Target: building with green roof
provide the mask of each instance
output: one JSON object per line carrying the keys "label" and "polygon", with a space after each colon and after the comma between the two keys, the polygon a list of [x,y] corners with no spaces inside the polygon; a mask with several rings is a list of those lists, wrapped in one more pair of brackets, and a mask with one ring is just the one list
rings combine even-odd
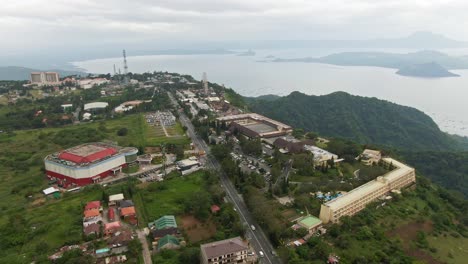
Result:
{"label": "building with green roof", "polygon": [[310,234],[311,233],[316,232],[321,225],[322,225],[322,221],[320,219],[310,215],[309,215],[300,219],[297,223],[299,226],[304,228],[308,230]]}
{"label": "building with green roof", "polygon": [[172,228],[177,228],[177,224],[174,216],[172,215],[165,215],[167,216],[162,216],[162,217],[158,219],[153,222],[148,223],[148,227],[151,229],[163,229]]}
{"label": "building with green roof", "polygon": [[158,244],[157,246],[158,250],[167,249],[178,249],[180,248],[180,244],[179,240],[175,237],[171,235],[167,235],[158,240]]}

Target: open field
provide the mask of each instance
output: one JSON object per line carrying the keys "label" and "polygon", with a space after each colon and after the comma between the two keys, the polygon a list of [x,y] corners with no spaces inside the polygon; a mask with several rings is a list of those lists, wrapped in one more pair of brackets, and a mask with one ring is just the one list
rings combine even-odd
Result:
{"label": "open field", "polygon": [[152,221],[164,215],[181,215],[184,210],[182,201],[190,194],[194,192],[201,191],[203,188],[202,184],[203,180],[201,178],[204,172],[200,171],[185,177],[181,177],[161,182],[156,182],[149,184],[146,188],[139,191],[142,199],[141,201],[135,201],[138,208],[141,208],[146,216],[145,226],[150,221]]}
{"label": "open field", "polygon": [[468,257],[468,238],[460,237],[462,238],[455,238],[449,234],[445,234],[440,236],[434,237],[436,236],[428,236],[429,245],[437,249],[437,257],[444,262],[448,263],[461,264],[467,263]]}
{"label": "open field", "polygon": [[[178,122],[176,124],[173,128],[168,128],[168,135],[176,135],[172,137],[166,137],[164,132],[161,126],[150,126],[145,120],[143,116],[140,116],[140,118],[138,126],[141,128],[143,140],[145,141],[145,146],[158,146],[163,143],[170,144],[189,144],[190,140],[183,134],[183,131]],[[182,133],[179,132],[182,131]]]}

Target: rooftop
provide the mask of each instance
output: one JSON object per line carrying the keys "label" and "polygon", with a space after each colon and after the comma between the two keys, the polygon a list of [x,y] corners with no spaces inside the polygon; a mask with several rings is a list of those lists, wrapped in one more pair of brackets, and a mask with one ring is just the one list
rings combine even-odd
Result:
{"label": "rooftop", "polygon": [[173,244],[178,245],[180,244],[178,239],[175,237],[171,235],[167,235],[163,237],[158,241],[158,249],[159,249],[166,245],[170,243]]}
{"label": "rooftop", "polygon": [[156,220],[152,223],[147,224],[150,228],[154,226],[157,229],[162,229],[174,227],[177,228],[177,224],[174,216],[172,215],[165,215],[167,216],[162,216],[162,217]]}
{"label": "rooftop", "polygon": [[254,131],[259,134],[275,132],[277,129],[267,124],[256,122],[252,122],[254,123],[244,124],[244,126]]}
{"label": "rooftop", "polygon": [[248,246],[242,241],[240,237],[235,237],[233,238],[215,242],[204,244],[202,244],[201,247],[202,254],[205,254],[207,258],[211,258],[233,253],[245,250],[248,250]]}
{"label": "rooftop", "polygon": [[135,148],[121,148],[117,146],[106,143],[100,142],[96,142],[92,143],[87,143],[70,148],[65,150],[48,155],[45,159],[47,161],[62,164],[62,165],[74,167],[89,166],[92,164],[97,163],[120,154],[130,152],[135,152],[138,150]]}
{"label": "rooftop", "polygon": [[134,215],[136,214],[135,207],[132,206],[130,207],[121,208],[120,213],[121,216],[125,216]]}
{"label": "rooftop", "polygon": [[114,222],[113,222],[105,224],[105,225],[104,229],[107,230],[118,228],[122,227],[121,226],[121,225],[120,221],[116,221]]}
{"label": "rooftop", "polygon": [[90,209],[92,210],[88,210],[84,211],[84,217],[87,218],[96,217],[100,215],[100,213],[99,209]]}
{"label": "rooftop", "polygon": [[319,219],[313,216],[307,216],[303,218],[298,222],[301,226],[302,226],[308,229],[312,228],[322,223],[323,222]]}
{"label": "rooftop", "polygon": [[384,158],[383,160],[388,163],[390,163],[397,168],[381,176],[374,180],[368,182],[354,189],[342,196],[328,202],[324,204],[324,205],[334,209],[338,209],[352,201],[356,200],[362,197],[367,194],[372,192],[385,185],[385,182],[391,182],[396,179],[414,170],[414,168],[408,166],[398,161],[391,158]]}
{"label": "rooftop", "polygon": [[102,206],[101,205],[100,201],[91,201],[90,203],[89,201],[85,207],[85,210],[98,209]]}
{"label": "rooftop", "polygon": [[109,202],[114,201],[120,201],[124,199],[124,195],[121,193],[117,194],[111,195],[109,197]]}

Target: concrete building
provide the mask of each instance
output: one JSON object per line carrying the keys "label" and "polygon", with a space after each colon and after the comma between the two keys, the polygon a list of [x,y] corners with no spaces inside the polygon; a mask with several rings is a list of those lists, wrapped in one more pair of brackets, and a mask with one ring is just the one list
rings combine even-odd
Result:
{"label": "concrete building", "polygon": [[381,152],[377,150],[375,150],[365,149],[361,155],[357,158],[360,158],[363,163],[367,165],[371,165],[374,163],[378,163],[381,159]]}
{"label": "concrete building", "polygon": [[234,133],[236,131],[250,138],[268,138],[284,136],[289,134],[293,131],[292,127],[282,123],[263,116],[255,113],[249,113],[247,114],[243,114],[220,117],[216,119],[219,124],[225,122],[229,126],[229,130]]}
{"label": "concrete building", "polygon": [[47,177],[52,180],[56,180],[65,187],[72,185],[76,185],[81,186],[98,182],[104,178],[121,172],[122,168],[127,166],[131,159],[137,155],[138,149],[129,147],[124,148],[104,143],[87,143],[63,151],[57,152],[47,156],[44,160],[46,173]]}
{"label": "concrete building", "polygon": [[312,153],[314,157],[314,161],[315,165],[323,164],[324,163],[328,161],[334,159],[332,160],[337,161],[338,159],[338,155],[332,153],[315,146],[311,145],[305,145],[304,148],[306,151],[310,151]]}
{"label": "concrete building", "polygon": [[102,109],[106,108],[109,104],[106,102],[91,102],[93,103],[88,103],[84,105],[84,110],[86,111],[93,110]]}
{"label": "concrete building", "polygon": [[200,165],[199,161],[194,157],[190,157],[189,159],[179,160],[181,161],[176,162],[177,168],[182,171],[187,170]]}
{"label": "concrete building", "polygon": [[78,81],[78,85],[83,89],[88,89],[104,84],[109,83],[109,80],[108,80],[104,78],[95,78],[93,79],[82,79]]}
{"label": "concrete building", "polygon": [[249,248],[248,244],[243,241],[240,237],[233,238],[201,245],[201,264],[223,264],[246,263],[254,263],[249,261],[247,255]]}
{"label": "concrete building", "polygon": [[57,72],[31,72],[30,76],[32,84],[36,84],[41,86],[46,85],[56,85],[60,84],[60,80],[59,75]]}
{"label": "concrete building", "polygon": [[307,216],[300,218],[297,222],[292,228],[295,230],[299,229],[300,228],[304,228],[308,230],[309,234],[312,234],[318,231],[318,230],[322,225],[322,221],[314,216],[308,215]]}
{"label": "concrete building", "polygon": [[389,158],[384,158],[381,160],[387,164],[391,164],[395,169],[359,187],[358,187],[343,195],[322,205],[320,213],[320,220],[325,224],[330,222],[334,223],[339,221],[342,216],[351,216],[364,209],[366,205],[384,196],[394,190],[398,190],[408,186],[416,182],[415,169],[404,164],[396,160]]}

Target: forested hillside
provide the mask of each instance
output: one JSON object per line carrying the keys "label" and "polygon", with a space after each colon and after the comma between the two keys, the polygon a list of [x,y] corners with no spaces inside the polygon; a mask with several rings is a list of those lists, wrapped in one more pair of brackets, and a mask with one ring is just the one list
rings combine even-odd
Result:
{"label": "forested hillside", "polygon": [[292,126],[315,132],[325,136],[338,137],[349,139],[365,144],[379,144],[402,149],[421,150],[451,150],[459,148],[455,140],[440,130],[434,121],[424,113],[414,108],[399,105],[386,101],[377,99],[351,95],[343,92],[338,92],[322,96],[314,96],[294,92],[287,96],[274,100],[273,104],[271,100],[253,99],[248,100],[251,110],[286,123]]}
{"label": "forested hillside", "polygon": [[462,152],[458,153],[452,152],[439,152],[431,151],[429,152],[411,152],[403,153],[404,158],[408,163],[417,168],[420,173],[429,178],[434,182],[449,189],[455,190],[463,194],[467,199],[468,195],[468,152]]}

